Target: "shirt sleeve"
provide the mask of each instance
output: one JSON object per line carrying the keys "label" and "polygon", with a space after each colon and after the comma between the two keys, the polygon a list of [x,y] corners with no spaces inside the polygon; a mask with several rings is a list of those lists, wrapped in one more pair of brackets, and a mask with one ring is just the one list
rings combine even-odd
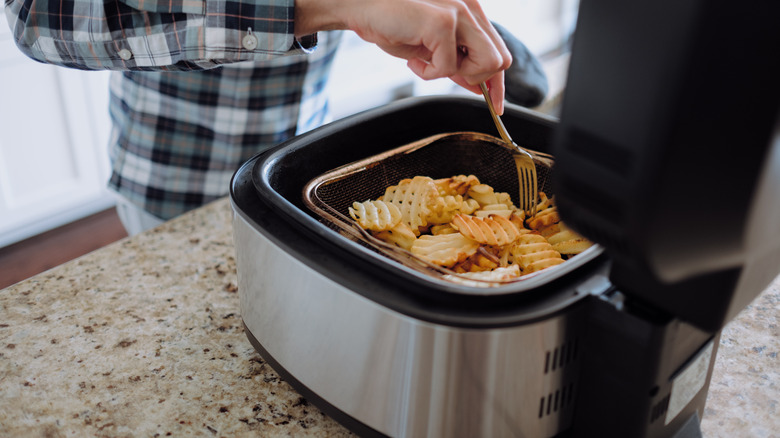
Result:
{"label": "shirt sleeve", "polygon": [[5,0],[5,12],[16,44],[26,55],[38,61],[68,67],[89,70],[195,70],[212,68],[226,63],[263,60],[279,56],[306,53],[316,46],[316,34],[297,40],[294,35],[294,0]]}

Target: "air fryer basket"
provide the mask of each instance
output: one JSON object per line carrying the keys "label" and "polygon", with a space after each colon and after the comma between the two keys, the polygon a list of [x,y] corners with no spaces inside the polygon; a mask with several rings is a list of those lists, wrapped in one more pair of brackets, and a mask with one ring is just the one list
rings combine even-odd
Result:
{"label": "air fryer basket", "polygon": [[[365,159],[339,167],[312,180],[304,189],[304,201],[307,207],[316,213],[326,225],[351,238],[411,268],[421,270],[449,281],[465,282],[455,275],[454,271],[435,265],[412,255],[406,251],[375,238],[361,228],[349,217],[348,210],[352,203],[378,198],[383,195],[387,187],[396,184],[402,179],[421,175],[435,179],[461,175],[476,175],[482,183],[492,186],[496,191],[509,193],[515,205],[519,205],[519,180],[512,153],[500,139],[486,134],[474,132],[456,132],[431,136]],[[553,161],[550,155],[534,151],[539,190],[553,197],[550,183]],[[521,281],[535,274],[529,274],[512,280],[483,282],[469,278],[468,283],[478,286],[489,286],[496,283]]]}
{"label": "air fryer basket", "polygon": [[[259,154],[250,164],[251,178],[241,184],[251,184],[257,202],[269,207],[274,214],[296,229],[296,238],[319,241],[333,258],[334,263],[356,263],[382,281],[396,286],[411,296],[473,304],[483,302],[486,295],[500,300],[536,296],[540,293],[560,290],[558,286],[600,267],[603,251],[597,244],[553,269],[546,269],[517,281],[499,284],[494,287],[483,287],[443,280],[443,275],[431,275],[432,271],[428,268],[408,264],[377,250],[363,238],[354,235],[360,232],[353,228],[346,230],[317,212],[304,199],[307,185],[327,174],[363,161],[372,161],[372,157],[392,155],[395,149],[444,133],[469,132],[495,134],[495,126],[483,99],[460,96],[434,96],[405,99],[345,118],[292,138],[271,150]],[[478,146],[496,149],[496,156],[480,159],[473,143],[452,142],[409,149],[408,153],[421,158],[408,170],[432,177],[450,177],[456,174],[474,174],[497,190],[512,194],[517,193],[516,170],[510,153],[492,145]],[[549,152],[557,121],[524,108],[507,104],[504,115],[504,122],[518,145],[541,152]],[[373,193],[344,194],[341,217],[348,213],[344,206],[363,196],[375,196],[380,184],[396,184],[395,175],[379,176]],[[475,165],[485,168],[498,177],[477,175],[474,170]],[[286,240],[278,240],[277,244],[286,246]]]}

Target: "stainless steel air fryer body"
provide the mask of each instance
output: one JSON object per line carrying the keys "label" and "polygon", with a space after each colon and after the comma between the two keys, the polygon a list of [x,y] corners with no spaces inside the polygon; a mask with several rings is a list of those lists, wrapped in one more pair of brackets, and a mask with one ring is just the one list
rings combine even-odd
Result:
{"label": "stainless steel air fryer body", "polygon": [[[255,337],[266,354],[309,390],[343,413],[377,432],[398,437],[553,436],[570,425],[578,363],[577,333],[583,330],[582,307],[575,305],[541,320],[504,327],[472,328],[433,323],[408,316],[368,299],[289,253],[237,214],[233,225],[236,241],[242,247],[239,258],[241,312],[247,331]],[[352,266],[341,266],[342,275],[362,277]],[[363,287],[375,287],[367,280]]]}
{"label": "stainless steel air fryer body", "polygon": [[[436,134],[459,131],[493,133],[493,123],[481,100],[463,97],[412,98],[347,118],[290,140],[248,161],[235,173],[231,186],[241,313],[248,338],[271,366],[313,404],[362,436],[431,437],[518,436],[533,437],[572,436],[669,437],[699,429],[720,332],[705,331],[633,298],[630,291],[616,288],[608,277],[613,261],[603,250],[579,255],[557,267],[492,290],[440,281],[393,261],[330,228],[304,204],[303,195],[307,182],[336,168]],[[509,104],[503,117],[517,144],[548,153],[556,121]],[[622,397],[605,399],[602,392],[620,387]],[[468,174],[468,169],[447,169]]]}

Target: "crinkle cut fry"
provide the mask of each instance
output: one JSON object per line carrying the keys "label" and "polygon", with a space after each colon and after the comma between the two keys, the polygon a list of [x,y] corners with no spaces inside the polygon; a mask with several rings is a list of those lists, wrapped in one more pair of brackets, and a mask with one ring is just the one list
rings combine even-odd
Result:
{"label": "crinkle cut fry", "polygon": [[434,180],[441,196],[451,195],[454,196],[459,195],[463,196],[468,192],[469,188],[480,183],[477,177],[473,175],[456,175],[456,176]]}
{"label": "crinkle cut fry", "polygon": [[472,216],[459,214],[454,216],[452,222],[453,226],[462,234],[466,237],[482,244],[494,246],[504,246],[512,243],[520,236],[520,232],[514,224],[508,219],[499,215],[492,215],[486,218]]}
{"label": "crinkle cut fry", "polygon": [[355,202],[349,209],[349,214],[362,228],[373,231],[384,231],[392,228],[400,222],[402,218],[401,212],[395,205],[379,200],[369,200],[361,203]]}
{"label": "crinkle cut fry", "polygon": [[519,265],[524,275],[544,269],[564,262],[559,252],[555,251],[546,239],[539,234],[533,233],[529,233],[521,236],[510,250],[514,263]]}
{"label": "crinkle cut fry", "polygon": [[374,237],[385,242],[409,251],[417,237],[408,225],[404,222],[400,222],[391,229],[372,233]]}
{"label": "crinkle cut fry", "polygon": [[460,262],[466,259],[477,251],[479,247],[478,243],[470,240],[458,233],[451,234],[429,235],[423,235],[416,239],[412,246],[411,253],[429,261],[434,264],[445,267],[451,267]]}

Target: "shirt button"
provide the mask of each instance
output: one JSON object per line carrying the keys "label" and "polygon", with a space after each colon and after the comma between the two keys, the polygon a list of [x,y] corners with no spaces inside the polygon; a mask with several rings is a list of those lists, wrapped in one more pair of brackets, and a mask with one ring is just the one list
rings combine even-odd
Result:
{"label": "shirt button", "polygon": [[128,60],[132,58],[132,53],[130,50],[126,49],[121,49],[118,53],[119,57],[124,60]]}
{"label": "shirt button", "polygon": [[248,34],[243,37],[242,42],[243,47],[248,50],[254,50],[258,45],[258,40],[256,36],[252,34]]}

